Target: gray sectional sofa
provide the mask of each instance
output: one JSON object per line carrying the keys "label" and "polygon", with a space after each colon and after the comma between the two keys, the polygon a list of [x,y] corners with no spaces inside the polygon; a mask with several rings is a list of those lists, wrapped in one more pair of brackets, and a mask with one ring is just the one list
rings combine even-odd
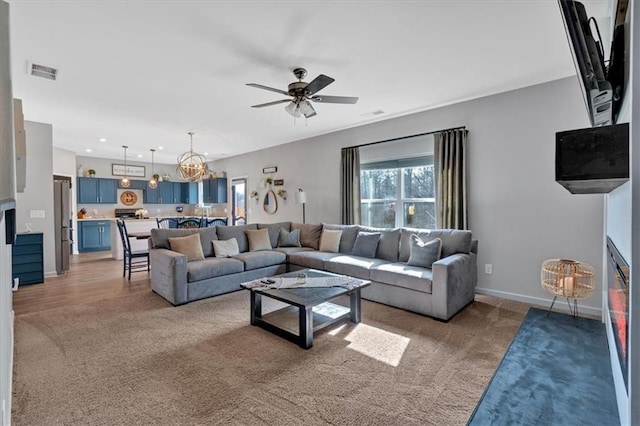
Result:
{"label": "gray sectional sofa", "polygon": [[[348,275],[372,281],[372,285],[362,290],[363,298],[447,321],[473,300],[477,281],[477,241],[473,240],[471,231],[414,229],[410,228],[380,229],[356,225],[308,224],[283,222],[271,224],[253,224],[242,226],[223,226],[195,229],[153,229],[149,240],[152,290],[173,304],[177,305],[238,290],[240,283],[299,269],[310,268]],[[411,247],[411,237],[414,233],[425,242],[437,238],[442,241],[440,258],[430,268],[408,265]],[[186,256],[170,249],[169,238],[189,235],[198,232],[204,259],[188,262]],[[351,254],[359,232],[380,234],[374,256],[370,258]],[[272,250],[250,251],[246,230],[267,229]],[[322,229],[342,231],[338,252],[319,252]],[[228,240],[232,238],[237,240],[239,254],[226,258],[214,257],[212,240]],[[301,247],[278,247],[278,236],[281,228],[288,232],[299,229]]]}

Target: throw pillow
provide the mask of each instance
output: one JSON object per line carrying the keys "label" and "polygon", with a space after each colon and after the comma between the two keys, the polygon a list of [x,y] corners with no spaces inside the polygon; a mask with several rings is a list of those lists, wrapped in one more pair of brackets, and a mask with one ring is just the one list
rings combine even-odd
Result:
{"label": "throw pillow", "polygon": [[340,241],[342,234],[342,230],[331,230],[323,229],[320,240],[320,244],[319,251],[324,252],[328,252],[335,253],[339,252]]}
{"label": "throw pillow", "polygon": [[232,238],[228,240],[212,240],[213,248],[215,257],[230,257],[239,254],[239,249],[237,241],[235,238]]}
{"label": "throw pillow", "polygon": [[172,237],[168,238],[171,250],[178,252],[187,256],[187,261],[190,262],[204,259],[199,233],[195,233],[188,236],[182,237]]}
{"label": "throw pillow", "polygon": [[376,253],[381,234],[377,232],[359,232],[356,238],[353,248],[352,253],[354,256],[358,256],[370,258],[375,258]]}
{"label": "throw pillow", "polygon": [[418,266],[426,268],[432,268],[432,264],[440,258],[442,244],[442,240],[438,238],[425,242],[421,238],[414,234],[410,238],[410,256],[407,262],[407,265],[412,266]]}
{"label": "throw pillow", "polygon": [[265,250],[271,250],[272,248],[270,241],[268,229],[264,229],[256,230],[246,230],[247,237],[249,246],[249,251],[251,252]]}
{"label": "throw pillow", "polygon": [[300,247],[300,229],[296,229],[290,232],[286,231],[284,228],[280,228],[278,242],[277,247]]}

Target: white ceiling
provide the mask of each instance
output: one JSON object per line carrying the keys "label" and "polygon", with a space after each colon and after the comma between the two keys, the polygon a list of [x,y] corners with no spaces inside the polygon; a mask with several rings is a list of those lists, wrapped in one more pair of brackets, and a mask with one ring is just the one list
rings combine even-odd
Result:
{"label": "white ceiling", "polygon": [[[194,131],[194,151],[207,153],[210,160],[238,154],[435,107],[552,80],[575,74],[556,0],[421,1],[25,1],[10,0],[14,98],[23,98],[25,119],[53,124],[53,146],[75,151],[78,155],[122,159],[122,145],[129,145],[128,158],[144,155],[139,161],[150,161],[150,148],[165,147],[156,153],[156,161],[168,164],[189,147],[188,131]],[[306,82],[323,72],[337,80],[319,93],[361,97],[356,105],[314,104],[318,116],[295,121],[284,110],[284,104],[254,110],[249,106],[285,98],[281,95],[244,85],[252,82],[286,90],[287,84],[295,80],[291,69],[304,66],[309,72]],[[59,68],[59,79],[55,82],[26,75],[28,61]],[[611,0],[587,1],[589,14],[600,13]],[[374,117],[370,114],[379,109],[385,113]]]}

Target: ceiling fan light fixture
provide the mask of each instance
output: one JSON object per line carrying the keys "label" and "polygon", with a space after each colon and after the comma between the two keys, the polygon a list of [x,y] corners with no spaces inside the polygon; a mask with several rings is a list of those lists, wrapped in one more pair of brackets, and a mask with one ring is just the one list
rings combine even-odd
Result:
{"label": "ceiling fan light fixture", "polygon": [[178,157],[177,174],[184,180],[191,182],[196,182],[201,180],[208,175],[208,169],[206,157],[193,151],[193,138],[194,132],[187,132],[190,137],[190,150],[182,154]]}
{"label": "ceiling fan light fixture", "polygon": [[315,115],[315,111],[308,100],[303,100],[305,101],[300,102],[298,110],[307,118],[311,117],[311,116]]}

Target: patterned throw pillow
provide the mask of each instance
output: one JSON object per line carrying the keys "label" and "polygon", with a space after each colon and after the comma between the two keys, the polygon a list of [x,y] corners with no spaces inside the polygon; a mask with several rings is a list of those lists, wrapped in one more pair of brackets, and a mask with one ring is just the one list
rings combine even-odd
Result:
{"label": "patterned throw pillow", "polygon": [[203,251],[201,246],[199,233],[195,233],[188,236],[182,237],[174,237],[168,238],[171,250],[178,252],[187,256],[187,261],[190,262],[204,259]]}
{"label": "patterned throw pillow", "polygon": [[381,234],[377,232],[359,232],[357,236],[353,247],[352,254],[356,256],[371,258],[375,258],[376,253]]}
{"label": "patterned throw pillow", "polygon": [[410,256],[407,262],[407,265],[412,266],[418,266],[431,269],[433,263],[437,261],[440,257],[442,245],[442,240],[438,238],[425,242],[421,238],[414,234],[410,238]]}
{"label": "patterned throw pillow", "polygon": [[339,251],[340,241],[342,234],[342,230],[333,230],[323,229],[321,235],[319,251],[323,252],[338,253]]}
{"label": "patterned throw pillow", "polygon": [[215,257],[230,257],[239,254],[239,249],[237,241],[235,238],[232,238],[228,240],[212,240]]}
{"label": "patterned throw pillow", "polygon": [[286,231],[284,228],[280,228],[277,247],[301,247],[300,240],[300,229],[296,229],[290,232]]}

